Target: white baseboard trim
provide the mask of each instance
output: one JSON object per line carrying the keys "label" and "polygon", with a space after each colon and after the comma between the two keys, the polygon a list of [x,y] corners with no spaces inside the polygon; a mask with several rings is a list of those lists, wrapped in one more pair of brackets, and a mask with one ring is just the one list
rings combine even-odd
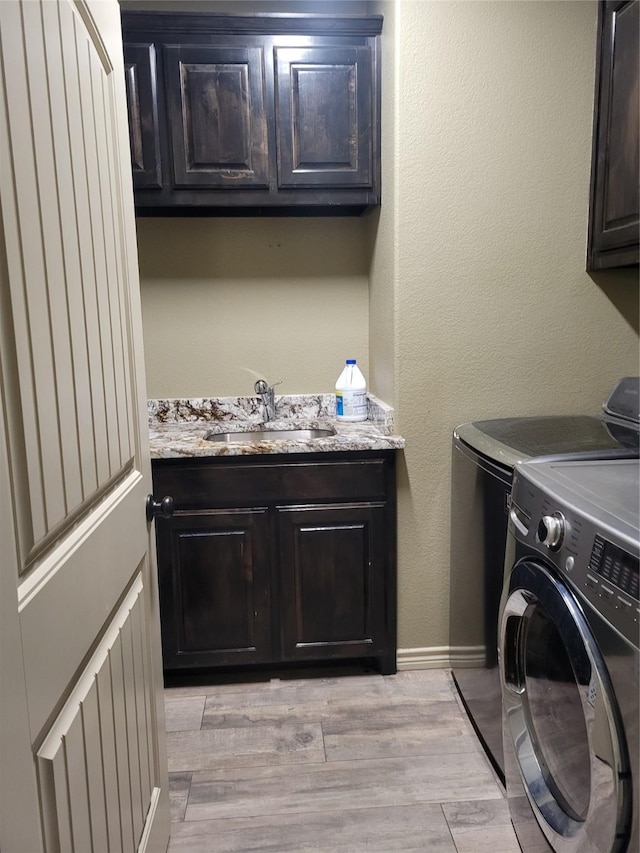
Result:
{"label": "white baseboard trim", "polygon": [[456,667],[465,668],[483,666],[486,656],[485,646],[454,647],[446,646],[441,646],[397,650],[397,670],[435,669]]}

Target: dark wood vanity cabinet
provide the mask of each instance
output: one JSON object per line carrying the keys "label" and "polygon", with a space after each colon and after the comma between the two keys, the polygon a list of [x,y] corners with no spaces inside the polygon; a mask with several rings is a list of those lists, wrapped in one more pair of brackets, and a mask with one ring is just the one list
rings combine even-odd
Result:
{"label": "dark wood vanity cabinet", "polygon": [[229,666],[357,659],[372,660],[384,674],[396,671],[395,456],[393,452],[367,453],[304,455],[282,458],[230,457],[184,460],[155,460],[153,466],[155,495],[172,494],[176,506],[172,519],[157,519],[157,545],[164,667],[167,672]]}
{"label": "dark wood vanity cabinet", "polygon": [[615,0],[606,3],[601,0],[599,7],[597,63],[587,267],[590,271],[638,264],[640,256],[639,154],[640,150],[639,67],[640,0]]}
{"label": "dark wood vanity cabinet", "polygon": [[159,582],[162,611],[163,656],[165,669],[231,664],[253,664],[268,661],[271,655],[270,589],[268,549],[269,536],[267,510],[258,508],[178,512],[172,520],[157,524]]}
{"label": "dark wood vanity cabinet", "polygon": [[382,22],[381,16],[261,15],[226,15],[124,12],[122,16],[136,209],[138,215],[217,214],[295,211],[357,213],[380,202],[379,38]]}
{"label": "dark wood vanity cabinet", "polygon": [[281,602],[281,650],[285,660],[316,660],[320,657],[335,657],[336,653],[353,657],[369,657],[385,642],[385,561],[384,540],[386,504],[367,502],[322,506],[288,506],[278,508],[278,538]]}

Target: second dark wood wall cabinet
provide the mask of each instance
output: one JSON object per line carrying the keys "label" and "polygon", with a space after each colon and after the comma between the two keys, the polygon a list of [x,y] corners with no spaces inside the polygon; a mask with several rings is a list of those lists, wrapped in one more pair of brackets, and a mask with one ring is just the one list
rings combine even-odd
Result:
{"label": "second dark wood wall cabinet", "polygon": [[640,0],[600,0],[599,9],[595,104],[587,267],[590,271],[638,264],[640,259],[640,199],[639,195],[640,125],[639,66]]}
{"label": "second dark wood wall cabinet", "polygon": [[123,12],[122,17],[131,149],[137,215],[288,213],[292,212],[357,214],[380,202],[380,16],[262,15],[230,15]]}
{"label": "second dark wood wall cabinet", "polygon": [[164,668],[167,673],[262,664],[276,665],[350,659],[371,660],[385,675],[396,671],[396,575],[395,452],[304,455],[281,458],[231,457],[185,460],[155,460],[153,464],[154,493],[173,496],[176,508],[172,519],[157,519],[158,567]]}

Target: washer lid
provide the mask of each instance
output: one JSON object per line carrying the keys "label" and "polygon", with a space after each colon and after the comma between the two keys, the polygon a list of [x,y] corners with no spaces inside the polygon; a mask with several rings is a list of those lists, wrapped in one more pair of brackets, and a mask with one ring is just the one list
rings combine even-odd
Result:
{"label": "washer lid", "polygon": [[473,449],[492,460],[513,467],[516,463],[533,457],[589,451],[609,451],[622,449],[638,449],[640,435],[636,427],[595,415],[551,416],[494,419],[462,424],[455,429],[454,435]]}

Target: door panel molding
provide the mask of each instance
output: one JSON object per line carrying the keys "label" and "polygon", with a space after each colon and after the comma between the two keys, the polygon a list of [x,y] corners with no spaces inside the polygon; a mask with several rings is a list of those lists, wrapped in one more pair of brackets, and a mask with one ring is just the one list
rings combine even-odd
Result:
{"label": "door panel molding", "polygon": [[[35,35],[34,40],[4,39],[7,108],[10,116],[2,146],[2,174],[13,176],[13,191],[3,193],[3,221],[7,234],[9,286],[8,305],[15,329],[15,361],[20,383],[20,405],[13,410],[11,436],[24,432],[11,456],[25,455],[18,467],[26,472],[27,478],[13,477],[20,494],[19,509],[34,519],[30,525],[19,520],[22,572],[50,535],[75,522],[77,514],[136,456],[131,414],[136,411],[128,367],[132,349],[127,301],[129,287],[123,231],[117,220],[122,201],[113,136],[116,106],[112,64],[104,59],[104,45],[96,45],[71,7],[52,3],[7,4],[4,27],[19,26],[20,16]],[[48,98],[65,108],[50,111]]]}
{"label": "door panel molding", "polygon": [[[55,849],[56,838],[72,840],[72,850],[111,850],[128,849],[132,840],[141,838],[146,812],[143,808],[150,800],[150,781],[152,774],[148,744],[151,736],[150,695],[143,682],[136,693],[127,688],[127,680],[133,676],[145,626],[142,576],[138,575],[116,615],[38,751],[37,758],[44,807],[47,848]],[[131,783],[131,804],[121,800],[116,811],[107,811],[107,802],[116,804],[118,779],[114,767],[126,759],[125,770]],[[104,743],[109,743],[108,772],[103,774]],[[125,718],[125,728],[115,727],[115,721]],[[128,749],[117,748],[122,738],[126,740]]]}
{"label": "door panel molding", "polygon": [[[136,505],[140,507],[139,521],[143,516],[146,485],[137,471],[108,497],[103,508],[97,508],[50,556],[34,575],[18,589],[20,621],[23,644],[32,736],[36,738],[44,726],[52,708],[59,702],[65,687],[71,683],[93,641],[95,628],[104,626],[135,571],[139,570],[148,546],[144,528],[130,524],[131,513]],[[49,614],[58,611],[65,614],[65,620],[51,620]]]}

